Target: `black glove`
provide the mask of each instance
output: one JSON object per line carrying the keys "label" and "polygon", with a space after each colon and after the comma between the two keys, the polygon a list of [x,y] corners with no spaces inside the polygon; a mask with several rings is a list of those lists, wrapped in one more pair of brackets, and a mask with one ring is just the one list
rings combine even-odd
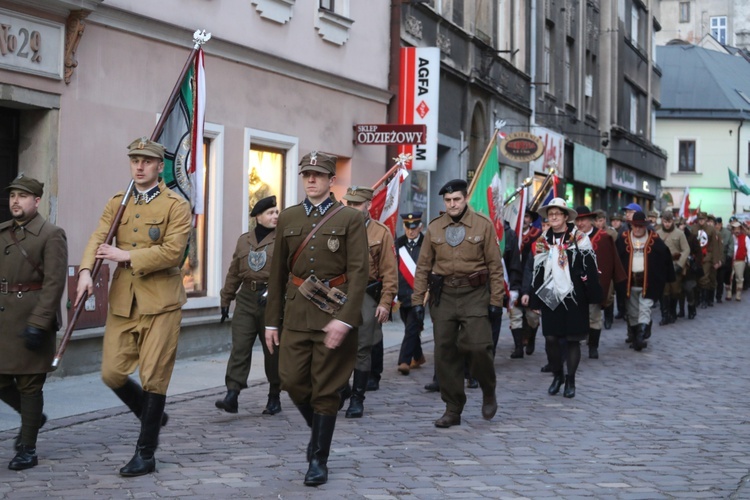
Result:
{"label": "black glove", "polygon": [[224,322],[229,316],[229,308],[228,306],[226,307],[221,307],[221,314],[220,323],[224,323]]}
{"label": "black glove", "polygon": [[413,307],[413,313],[414,313],[417,320],[421,323],[424,321],[425,314],[425,310],[424,306],[420,305]]}
{"label": "black glove", "polygon": [[502,307],[491,305],[488,308],[489,320],[493,321],[497,319],[502,318],[503,312],[503,311]]}
{"label": "black glove", "polygon": [[42,330],[33,326],[27,326],[24,331],[22,335],[24,339],[24,344],[27,349],[33,351],[39,350],[42,346],[44,338],[45,333],[46,332]]}
{"label": "black glove", "polygon": [[683,268],[679,264],[675,264],[674,269],[676,274],[682,274]]}

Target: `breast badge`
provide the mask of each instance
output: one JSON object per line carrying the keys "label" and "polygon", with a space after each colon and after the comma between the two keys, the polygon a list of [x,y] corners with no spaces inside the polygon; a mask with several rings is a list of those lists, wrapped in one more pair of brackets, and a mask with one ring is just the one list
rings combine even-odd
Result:
{"label": "breast badge", "polygon": [[248,264],[251,269],[256,272],[262,269],[265,265],[267,261],[267,254],[265,251],[261,251],[255,252],[256,251],[251,251],[248,256]]}
{"label": "breast badge", "polygon": [[330,237],[327,243],[328,249],[332,252],[336,252],[340,247],[340,243],[339,239],[335,237]]}
{"label": "breast badge", "polygon": [[457,226],[450,226],[446,228],[445,233],[446,241],[450,246],[455,247],[463,241],[465,237],[465,226],[461,225]]}
{"label": "breast badge", "polygon": [[160,235],[160,230],[158,226],[153,226],[149,228],[148,234],[152,241],[156,241],[159,239]]}

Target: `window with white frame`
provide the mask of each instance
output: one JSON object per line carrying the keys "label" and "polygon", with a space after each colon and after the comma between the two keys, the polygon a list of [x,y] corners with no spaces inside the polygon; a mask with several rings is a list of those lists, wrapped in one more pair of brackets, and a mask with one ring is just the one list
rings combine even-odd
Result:
{"label": "window with white frame", "polygon": [[690,23],[690,2],[679,2],[679,23]]}
{"label": "window with white frame", "polygon": [[554,93],[552,64],[553,58],[553,29],[550,25],[546,25],[544,35],[543,81],[547,84],[547,92]]}
{"label": "window with white frame", "polygon": [[639,30],[640,14],[637,6],[633,5],[631,8],[631,27],[630,34],[631,42],[634,46],[638,47],[639,43]]}
{"label": "window with white frame", "polygon": [[695,172],[696,168],[696,144],[695,140],[679,140],[678,161],[678,172]]}
{"label": "window with white frame", "polygon": [[631,87],[630,90],[630,105],[629,128],[630,132],[634,134],[638,134],[638,97],[637,93],[635,89]]}
{"label": "window with white frame", "polygon": [[710,27],[712,36],[718,41],[722,44],[727,44],[727,16],[716,16],[710,18]]}
{"label": "window with white frame", "polygon": [[352,26],[354,22],[350,17],[350,7],[349,0],[319,0],[318,7],[318,12],[314,22],[319,35],[325,40],[336,45],[341,45],[345,44],[349,37]]}

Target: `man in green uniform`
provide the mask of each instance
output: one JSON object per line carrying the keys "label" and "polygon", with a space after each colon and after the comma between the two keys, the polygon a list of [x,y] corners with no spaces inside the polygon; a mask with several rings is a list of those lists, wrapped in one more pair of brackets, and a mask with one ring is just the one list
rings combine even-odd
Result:
{"label": "man in green uniform", "polygon": [[[493,358],[493,345],[490,319],[501,316],[504,295],[503,264],[493,223],[486,217],[472,210],[468,205],[466,180],[457,179],[448,182],[439,192],[445,204],[446,212],[430,222],[418,260],[412,304],[422,304],[429,287],[431,312],[435,341],[435,357],[437,378],[440,382],[441,397],[446,404],[446,412],[435,423],[436,427],[447,428],[461,423],[461,415],[466,399],[463,383],[466,360],[470,365],[470,375],[478,381],[483,393],[482,416],[489,421],[495,415],[497,408],[495,392],[496,380]],[[424,305],[415,305],[415,312],[424,318]]]}
{"label": "man in green uniform", "polygon": [[703,268],[703,275],[698,280],[698,300],[701,308],[713,307],[714,303],[714,297],[716,286],[716,271],[721,265],[722,257],[722,250],[720,237],[715,230],[714,225],[708,223],[708,214],[705,212],[699,212],[697,219],[697,223],[691,227],[691,231],[695,231],[702,250],[703,256],[702,266]]}
{"label": "man in green uniform", "polygon": [[[327,464],[335,423],[341,400],[338,389],[345,385],[353,371],[357,349],[357,328],[362,322],[361,309],[368,278],[368,254],[366,230],[361,213],[332,200],[329,194],[335,180],[337,157],[313,151],[304,156],[299,165],[306,196],[304,201],[281,212],[277,229],[280,239],[275,246],[269,281],[268,303],[266,310],[266,342],[270,351],[279,350],[279,372],[283,389],[287,391],[312,431],[308,451],[309,467],[304,480],[305,485],[314,486],[326,483],[328,476]],[[283,331],[279,332],[283,320]]]}
{"label": "man in green uniform", "polygon": [[666,245],[671,253],[675,275],[675,281],[665,284],[664,294],[660,300],[660,305],[662,318],[659,324],[663,326],[677,321],[677,308],[683,285],[683,277],[685,272],[687,260],[690,254],[690,248],[684,232],[676,228],[673,212],[665,209],[661,215],[662,223],[656,232]]}
{"label": "man in green uniform", "polygon": [[55,350],[55,334],[61,323],[60,302],[66,283],[68,253],[65,232],[45,219],[37,212],[44,184],[21,173],[7,188],[12,219],[0,225],[0,398],[21,415],[21,431],[15,442],[16,454],[7,467],[12,470],[22,470],[37,466],[36,444],[38,433],[46,418],[43,414],[43,387],[53,359]]}
{"label": "man in green uniform", "polygon": [[[175,360],[181,320],[181,306],[187,302],[180,269],[184,257],[191,226],[190,206],[186,200],[168,188],[160,177],[163,168],[164,146],[143,137],[133,141],[129,146],[130,169],[134,184],[132,199],[128,201],[116,233],[114,245],[104,244],[107,234],[125,193],[119,192],[107,203],[96,230],[92,235],[83,254],[78,279],[76,304],[86,293],[93,294],[91,271],[96,259],[108,260],[117,264],[109,293],[109,305],[104,336],[102,358],[102,379],[142,422],[134,457],[119,471],[122,476],[141,476],[155,471],[155,452],[160,428],[166,421],[164,410],[166,395]],[[129,377],[138,366],[142,388]]]}
{"label": "man in green uniform", "polygon": [[396,294],[398,285],[397,264],[395,254],[393,238],[388,227],[370,217],[369,211],[374,190],[366,187],[351,186],[343,198],[349,206],[364,213],[369,252],[369,278],[362,306],[363,323],[358,329],[358,343],[357,360],[355,364],[350,404],[345,414],[345,418],[362,418],[364,410],[363,404],[365,397],[365,392],[371,368],[371,355],[373,346],[383,341],[382,324],[388,320],[391,310],[391,305]]}
{"label": "man in green uniform", "polygon": [[229,317],[229,304],[236,298],[236,306],[232,320],[232,346],[225,377],[227,393],[224,399],[216,401],[215,406],[229,413],[238,413],[238,397],[241,390],[247,388],[247,381],[252,362],[252,350],[257,338],[260,334],[264,357],[265,374],[270,386],[267,404],[263,414],[273,415],[281,411],[280,397],[280,381],[278,373],[278,353],[270,353],[265,342],[265,311],[267,284],[270,271],[279,213],[275,195],[259,200],[252,209],[250,215],[256,218],[256,224],[253,230],[240,236],[221,292],[221,323]]}

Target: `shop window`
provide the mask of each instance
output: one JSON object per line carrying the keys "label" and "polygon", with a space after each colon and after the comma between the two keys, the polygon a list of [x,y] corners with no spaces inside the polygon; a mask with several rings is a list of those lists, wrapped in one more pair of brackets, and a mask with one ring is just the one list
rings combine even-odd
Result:
{"label": "shop window", "polygon": [[678,168],[679,172],[695,172],[696,149],[696,145],[695,141],[681,141],[679,143],[679,156],[678,154],[679,163]]}
{"label": "shop window", "polygon": [[189,238],[187,255],[182,267],[183,283],[188,297],[202,297],[207,295],[207,267],[206,263],[207,249],[207,239],[206,222],[208,215],[208,184],[210,176],[208,175],[209,163],[208,159],[211,155],[211,141],[204,138],[203,163],[204,167],[203,190],[203,213],[194,215],[194,226]]}
{"label": "shop window", "polygon": [[260,200],[269,196],[277,195],[277,206],[284,207],[281,195],[284,179],[285,157],[285,150],[263,146],[254,146],[250,149],[249,156],[248,177],[248,231],[254,227],[255,220],[249,215],[256,203]]}

